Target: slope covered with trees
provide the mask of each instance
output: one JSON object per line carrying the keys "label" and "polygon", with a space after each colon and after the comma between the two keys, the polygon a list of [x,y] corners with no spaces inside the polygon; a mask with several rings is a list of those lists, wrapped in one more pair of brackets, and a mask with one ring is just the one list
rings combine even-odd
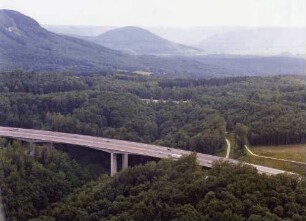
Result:
{"label": "slope covered with trees", "polygon": [[110,178],[102,176],[99,180],[89,183],[69,196],[62,202],[56,205],[50,210],[45,212],[41,219],[57,221],[64,220],[69,221],[88,220],[92,221],[99,220],[203,220],[235,220],[239,221],[272,220],[305,220],[305,207],[306,187],[304,182],[293,176],[281,175],[273,177],[257,174],[256,170],[248,166],[234,165],[223,163],[218,163],[209,171],[203,171],[197,164],[194,156],[189,156],[178,161],[164,160],[157,163],[151,163],[126,170],[114,178]]}
{"label": "slope covered with trees", "polygon": [[0,186],[4,210],[8,220],[28,220],[31,218],[39,216],[43,210],[49,208],[52,204],[61,200],[76,188],[81,186],[91,179],[88,172],[68,157],[68,155],[56,150],[49,150],[44,147],[36,147],[35,153],[31,151],[29,147],[23,146],[19,143],[15,142],[10,145],[5,144],[4,140],[2,140],[0,150]]}
{"label": "slope covered with trees", "polygon": [[195,155],[187,156],[175,161],[169,159],[130,168],[121,172],[114,177],[103,175],[91,181],[88,173],[67,155],[57,150],[48,150],[43,147],[37,147],[34,156],[27,147],[16,143],[7,146],[3,141],[0,150],[1,163],[0,168],[2,197],[7,221],[21,221],[25,220],[38,221],[64,221],[127,220],[236,220],[242,221],[265,220],[287,220],[300,221],[306,218],[305,210],[306,186],[305,180],[293,175],[284,174],[275,176],[259,175],[255,169],[249,166],[237,165],[221,162],[217,162],[210,171],[205,171],[197,164]]}
{"label": "slope covered with trees", "polygon": [[[104,73],[83,75],[58,73],[50,74],[13,72],[0,74],[0,118],[1,126],[9,126],[44,129],[111,137],[150,143],[154,143],[207,153],[215,153],[222,150],[226,130],[234,133],[237,143],[241,148],[245,143],[260,144],[304,143],[305,139],[306,118],[305,113],[305,78],[300,76],[246,77],[200,80],[180,79],[169,79],[162,77],[145,76],[126,73]],[[198,167],[193,156],[176,161],[166,160],[132,168],[119,174],[113,178],[103,175],[98,179],[93,176],[96,172],[87,170],[91,168],[97,170],[95,166],[83,167],[90,158],[83,159],[81,166],[69,157],[76,159],[78,154],[65,154],[57,150],[49,150],[43,147],[38,147],[34,155],[16,143],[10,145],[4,142],[0,149],[0,171],[2,198],[8,220],[93,220],[191,220],[297,220],[305,220],[305,181],[294,176],[282,175],[270,177],[257,174],[255,169],[240,165],[216,164],[211,171],[203,171]]]}
{"label": "slope covered with trees", "polygon": [[214,153],[222,148],[225,130],[240,132],[241,147],[244,143],[249,142],[253,145],[260,144],[276,144],[305,143],[306,131],[305,78],[300,76],[252,77],[244,77],[204,80],[170,79],[121,73],[91,75],[53,74],[17,73],[0,73],[0,119],[2,125],[31,128],[38,128],[110,137],[150,143],[154,143],[207,153]]}

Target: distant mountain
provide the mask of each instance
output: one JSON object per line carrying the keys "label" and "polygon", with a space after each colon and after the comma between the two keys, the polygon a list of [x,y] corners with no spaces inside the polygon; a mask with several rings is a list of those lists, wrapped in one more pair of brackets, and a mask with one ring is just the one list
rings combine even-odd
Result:
{"label": "distant mountain", "polygon": [[[232,26],[213,26],[211,27],[198,27],[186,28],[164,27],[147,27],[145,28],[154,34],[170,41],[197,48],[201,48],[205,54],[226,54],[259,55],[297,55],[304,58],[306,53],[305,46],[306,37],[305,32],[305,28],[276,28],[278,27],[264,28],[238,27]],[[84,36],[88,36],[93,37],[104,33],[110,30],[116,29],[118,27],[102,26],[63,26],[45,25],[44,27],[48,30],[53,32],[71,35],[84,39]]]}
{"label": "distant mountain", "polygon": [[[187,28],[165,27],[140,27],[149,31],[158,36],[168,40],[174,42],[189,46],[195,45],[208,38],[218,33],[222,33],[240,29],[242,29],[241,27],[221,26],[214,26],[210,27],[195,27]],[[107,26],[88,26],[66,25],[43,25],[44,28],[52,32],[62,34],[79,37],[83,39],[82,37],[95,37],[104,33],[108,31],[120,28],[121,27]]]}
{"label": "distant mountain", "polygon": [[111,30],[102,34],[99,36],[87,39],[104,46],[110,48],[127,52],[133,54],[138,54],[171,55],[184,55],[199,54],[200,50],[195,48],[172,42],[162,38],[154,34],[147,30],[142,28],[129,26],[130,27],[125,27]]}
{"label": "distant mountain", "polygon": [[237,30],[224,33],[219,33],[212,36],[204,40],[200,43],[195,46],[204,49],[207,54],[228,54],[251,55],[297,55],[306,53],[306,28],[245,28]]}
{"label": "distant mountain", "polygon": [[[164,38],[169,40],[175,42],[190,46],[196,46],[205,39],[206,39],[214,35],[219,33],[223,33],[231,31],[240,29],[240,27],[224,26],[212,26],[210,27],[193,27],[187,28],[165,27],[148,27],[147,29],[153,33]],[[204,51],[205,53],[205,48]]]}
{"label": "distant mountain", "polygon": [[44,29],[34,20],[18,12],[9,10],[0,10],[0,70],[7,70],[19,68],[21,69],[41,71],[66,70],[91,71],[98,70],[135,69],[142,68],[138,58],[116,51],[79,39],[71,37],[55,34]]}
{"label": "distant mountain", "polygon": [[108,26],[85,26],[61,25],[42,25],[43,28],[47,29],[47,30],[55,33],[73,36],[89,36],[94,37],[113,29],[117,28],[118,27]]}
{"label": "distant mountain", "polygon": [[[0,10],[0,71],[9,71],[20,69],[27,71],[44,72],[48,72],[65,71],[83,73],[106,71],[140,71],[160,75],[167,75],[177,77],[211,77],[251,75],[301,74],[305,75],[306,65],[305,59],[299,58],[277,57],[233,56],[164,56],[142,55],[132,55],[107,48],[97,44],[72,37],[56,34],[48,31],[43,28],[34,20],[18,12],[9,10]],[[165,40],[161,42],[170,43]]]}

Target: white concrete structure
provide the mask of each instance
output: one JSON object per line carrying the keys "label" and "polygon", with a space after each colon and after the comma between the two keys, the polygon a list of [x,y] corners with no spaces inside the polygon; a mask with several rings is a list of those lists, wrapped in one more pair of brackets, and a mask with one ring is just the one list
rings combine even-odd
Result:
{"label": "white concrete structure", "polygon": [[[168,158],[174,156],[190,155],[193,152],[178,149],[160,146],[146,144],[127,141],[83,135],[65,133],[49,131],[26,129],[6,127],[0,127],[0,136],[19,140],[37,142],[70,144],[75,145],[83,146],[107,152],[111,154],[111,175],[114,175],[117,171],[117,156],[122,153],[122,168],[124,169],[128,167],[128,156],[129,154],[153,157],[158,158]],[[238,164],[239,161],[224,158],[216,156],[199,153],[197,153],[197,160],[199,165],[210,168],[214,161],[223,160]],[[257,168],[258,172],[273,175],[286,172],[284,171],[258,165],[252,165]]]}

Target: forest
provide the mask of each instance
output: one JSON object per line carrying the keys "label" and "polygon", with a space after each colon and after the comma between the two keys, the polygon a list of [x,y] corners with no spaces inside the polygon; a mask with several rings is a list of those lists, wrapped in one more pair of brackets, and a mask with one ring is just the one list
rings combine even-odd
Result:
{"label": "forest", "polygon": [[[174,79],[158,76],[137,75],[124,72],[102,72],[90,74],[48,73],[30,73],[17,71],[0,73],[0,125],[77,133],[157,144],[212,154],[216,154],[223,150],[226,133],[233,134],[238,148],[242,148],[244,144],[259,145],[272,145],[298,143],[306,143],[306,78],[301,76],[248,77],[201,79]],[[53,150],[43,145],[37,145],[34,152],[28,144],[6,139],[0,139],[0,186],[5,214],[8,221],[23,221],[116,220],[209,220],[234,220],[249,221],[292,220],[297,221],[306,219],[306,185],[304,177],[285,174],[274,176],[259,175],[254,168],[244,165],[235,165],[217,161],[211,170],[204,170],[198,166],[194,155],[184,157],[178,161],[168,160],[141,162],[136,158],[134,166],[110,178],[106,173],[109,165],[107,156],[81,147],[78,151],[58,145]]]}
{"label": "forest", "polygon": [[104,174],[94,177],[90,176],[87,169],[81,166],[66,153],[56,149],[49,150],[43,146],[37,146],[34,155],[27,146],[18,142],[9,142],[3,139],[1,143],[0,154],[0,170],[2,197],[7,221],[71,221],[132,220],[136,221],[151,220],[172,220],[179,221],[192,220],[213,221],[218,220],[257,221],[279,221],[284,220],[301,221],[306,219],[306,181],[295,175],[284,174],[273,176],[258,174],[255,168],[245,165],[236,165],[224,162],[216,162],[211,170],[204,170],[197,164],[195,155],[186,156],[177,161],[168,159],[132,167],[119,173],[115,177],[110,177]]}
{"label": "forest", "polygon": [[8,220],[28,220],[29,218],[39,216],[41,211],[51,206],[51,204],[59,201],[72,192],[72,190],[83,185],[92,178],[87,171],[82,168],[77,162],[70,159],[68,155],[57,151],[49,151],[45,148],[37,148],[34,155],[18,142],[14,142],[7,146],[5,141],[1,139],[0,158],[0,176],[1,180],[0,184],[4,209]]}
{"label": "forest", "polygon": [[234,133],[238,144],[242,147],[246,143],[253,145],[272,145],[296,143],[306,143],[306,79],[302,76],[246,77],[202,79],[171,79],[163,77],[137,75],[123,72],[111,73],[105,72],[81,75],[75,74],[56,73],[50,74],[16,72],[0,73],[0,121],[2,126],[8,126],[52,130],[93,135],[148,143],[152,143],[206,153],[215,153],[222,150],[226,131]]}

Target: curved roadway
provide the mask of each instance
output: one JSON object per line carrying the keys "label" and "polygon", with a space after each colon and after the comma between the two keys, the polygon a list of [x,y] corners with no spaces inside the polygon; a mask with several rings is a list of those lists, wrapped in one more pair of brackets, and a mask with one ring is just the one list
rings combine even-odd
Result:
{"label": "curved roadway", "polygon": [[229,140],[226,138],[225,137],[226,144],[227,142],[227,147],[226,154],[225,158],[229,158],[230,153],[231,149],[231,145]]}
{"label": "curved roadway", "polygon": [[[39,130],[26,129],[6,127],[0,127],[0,136],[10,138],[28,141],[71,144],[75,145],[84,146],[95,149],[112,153],[130,153],[128,154],[147,156],[158,158],[167,158],[171,157],[178,158],[183,155],[187,155],[193,153],[190,151],[188,151],[160,146],[113,139],[83,135]],[[210,168],[213,162],[220,160],[225,160],[234,163],[238,163],[239,161],[224,158],[200,153],[197,153],[197,157],[198,163],[202,166]],[[274,175],[286,172],[284,171],[267,167],[256,165],[252,165],[256,167],[259,173],[265,173],[270,175]]]}

